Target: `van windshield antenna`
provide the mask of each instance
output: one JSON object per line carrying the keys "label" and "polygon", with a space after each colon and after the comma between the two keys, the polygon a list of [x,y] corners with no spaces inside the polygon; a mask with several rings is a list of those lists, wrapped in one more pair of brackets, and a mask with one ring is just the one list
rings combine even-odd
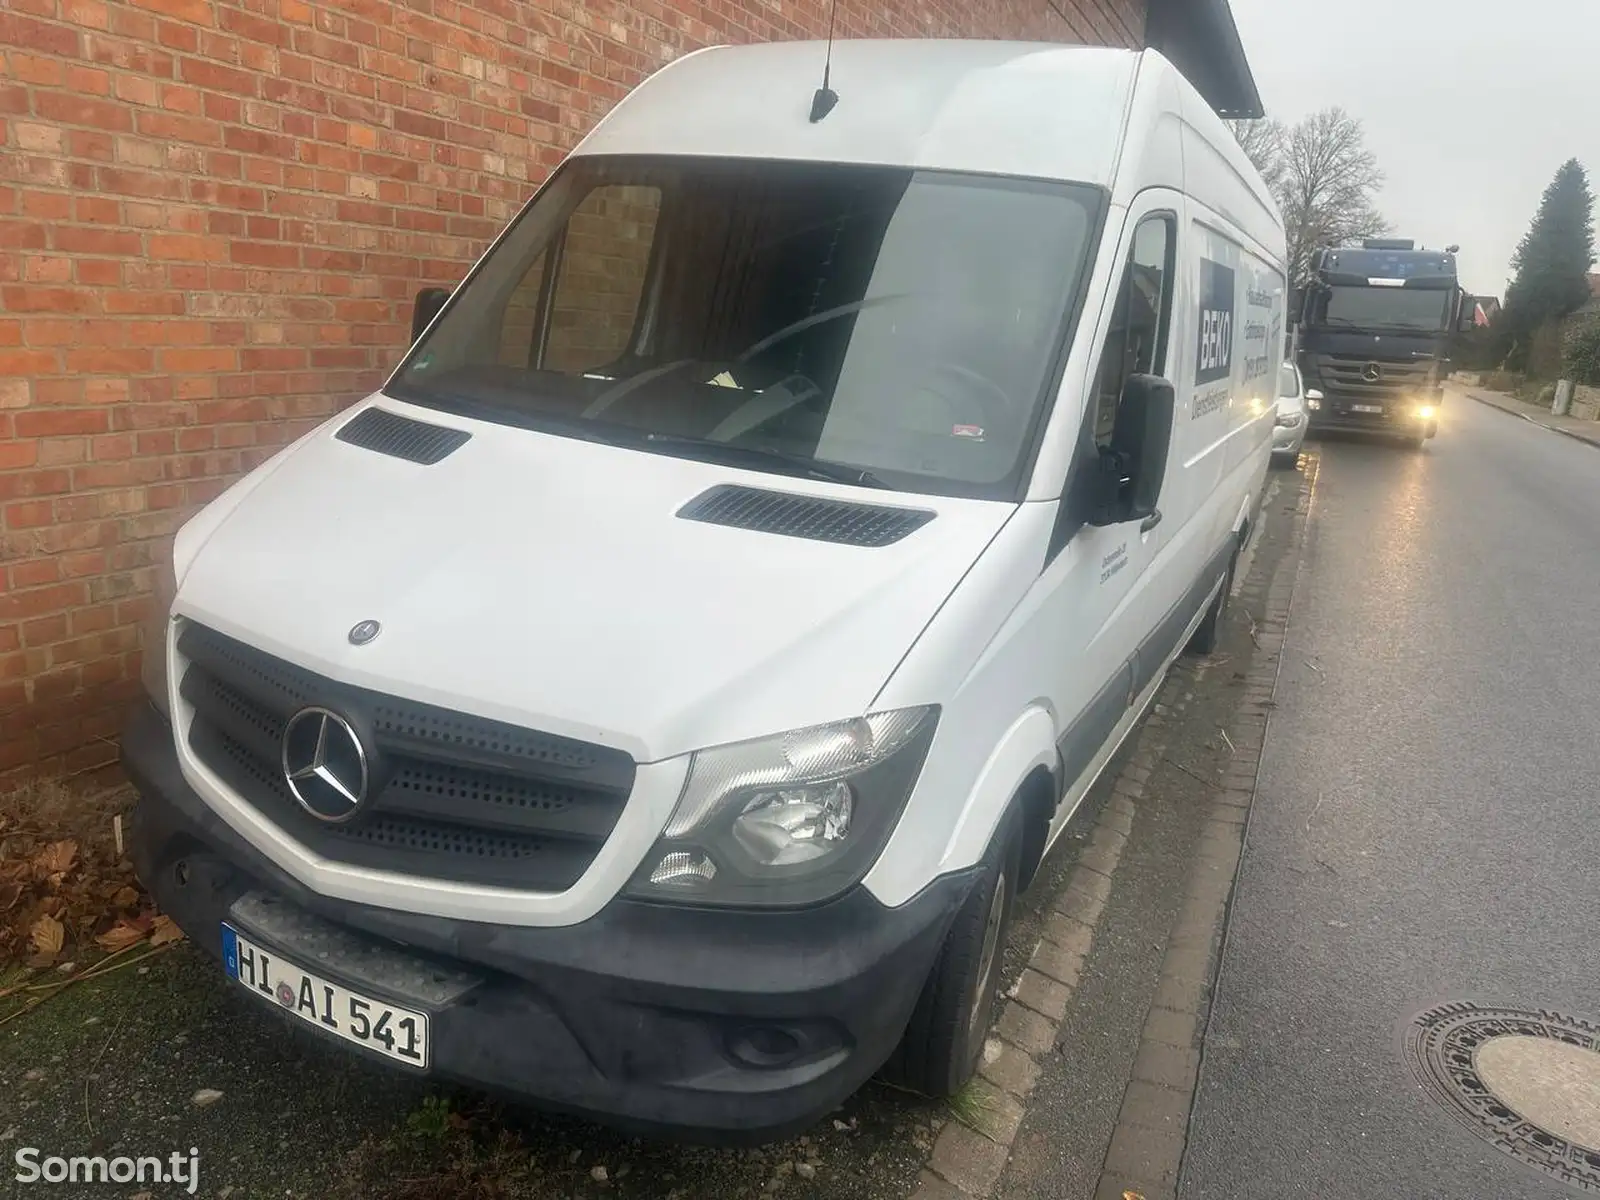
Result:
{"label": "van windshield antenna", "polygon": [[840,97],[830,88],[831,54],[834,37],[834,26],[837,9],[837,0],[832,0],[830,7],[825,61],[822,85],[814,94],[809,118],[812,123],[818,122],[830,113]]}

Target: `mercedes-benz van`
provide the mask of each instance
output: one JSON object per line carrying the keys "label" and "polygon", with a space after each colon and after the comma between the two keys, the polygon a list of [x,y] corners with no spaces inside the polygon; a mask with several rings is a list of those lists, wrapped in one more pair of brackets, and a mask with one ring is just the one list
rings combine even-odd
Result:
{"label": "mercedes-benz van", "polygon": [[846,41],[834,45],[828,88],[820,42],[719,48],[688,55],[651,77],[596,126],[449,295],[419,296],[414,343],[386,384],[244,477],[183,527],[144,653],[150,701],[125,730],[123,759],[140,792],[133,849],[144,884],[233,981],[301,1025],[378,1060],[637,1128],[749,1140],[812,1123],[881,1069],[916,1090],[946,1094],[970,1077],[986,1036],[1012,904],[1181,651],[1213,645],[1271,452],[1285,303],[1284,232],[1270,197],[1222,122],[1158,53],[958,41]]}

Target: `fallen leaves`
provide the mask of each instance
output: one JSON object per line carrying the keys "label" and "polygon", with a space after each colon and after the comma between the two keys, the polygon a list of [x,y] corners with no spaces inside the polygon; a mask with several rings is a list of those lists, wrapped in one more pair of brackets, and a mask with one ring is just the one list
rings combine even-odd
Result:
{"label": "fallen leaves", "polygon": [[114,828],[131,798],[127,792],[73,794],[56,785],[36,784],[0,796],[0,967],[17,962],[39,971],[59,965],[69,956],[80,962],[85,951],[93,962],[96,949],[112,955],[146,940],[154,947],[177,941],[183,936],[169,918],[157,914],[135,879],[131,864],[117,844]]}
{"label": "fallen leaves", "polygon": [[65,938],[65,928],[61,922],[51,915],[43,914],[30,927],[30,938],[37,954],[47,956],[52,959],[62,951]]}
{"label": "fallen leaves", "polygon": [[114,926],[95,937],[95,943],[108,952],[114,952],[143,939],[147,933],[126,921],[118,921]]}
{"label": "fallen leaves", "polygon": [[78,843],[71,839],[63,839],[49,844],[34,856],[33,865],[36,872],[50,878],[58,884],[76,860],[78,855]]}

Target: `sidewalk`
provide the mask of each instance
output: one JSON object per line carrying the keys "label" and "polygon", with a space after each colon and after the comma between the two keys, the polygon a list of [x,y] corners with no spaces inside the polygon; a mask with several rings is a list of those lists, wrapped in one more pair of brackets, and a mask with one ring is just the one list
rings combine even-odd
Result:
{"label": "sidewalk", "polygon": [[1519,416],[1543,427],[1600,448],[1600,422],[1553,415],[1547,408],[1507,395],[1478,388],[1458,387],[1460,391],[1467,397],[1515,416]]}

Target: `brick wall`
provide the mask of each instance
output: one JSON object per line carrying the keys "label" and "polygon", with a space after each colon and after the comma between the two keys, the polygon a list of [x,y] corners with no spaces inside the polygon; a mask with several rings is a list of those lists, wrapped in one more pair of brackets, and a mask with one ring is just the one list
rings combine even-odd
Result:
{"label": "brick wall", "polygon": [[[0,780],[30,772],[79,773],[110,763],[119,722],[138,692],[138,632],[155,572],[179,523],[240,473],[382,380],[402,349],[417,288],[452,282],[591,123],[651,69],[701,44],[815,36],[827,27],[824,0],[0,0]],[[841,36],[991,36],[1133,45],[1142,38],[1143,0],[840,0],[836,25]]]}

